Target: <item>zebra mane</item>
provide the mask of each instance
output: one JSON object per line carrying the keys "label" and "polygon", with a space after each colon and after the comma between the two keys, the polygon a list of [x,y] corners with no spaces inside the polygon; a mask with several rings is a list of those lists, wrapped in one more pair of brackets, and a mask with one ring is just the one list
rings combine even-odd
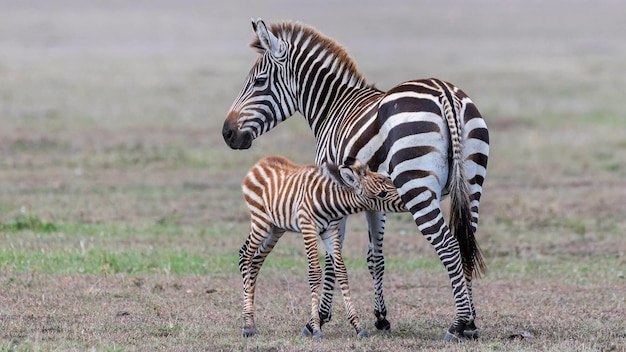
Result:
{"label": "zebra mane", "polygon": [[[290,43],[295,47],[302,43],[304,43],[310,38],[309,48],[319,44],[321,49],[335,57],[338,61],[343,70],[342,74],[347,73],[347,81],[353,83],[352,85],[359,87],[368,86],[365,77],[358,70],[354,61],[343,46],[331,38],[326,36],[314,28],[299,22],[285,21],[268,24],[268,30],[278,38]],[[259,38],[255,36],[250,46],[257,49],[261,49],[261,44]],[[300,36],[298,43],[294,41]]]}

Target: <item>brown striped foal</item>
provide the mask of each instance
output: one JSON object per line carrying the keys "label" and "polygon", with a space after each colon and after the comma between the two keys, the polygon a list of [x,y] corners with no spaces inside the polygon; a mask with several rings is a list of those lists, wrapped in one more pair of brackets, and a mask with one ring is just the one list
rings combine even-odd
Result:
{"label": "brown striped foal", "polygon": [[370,171],[368,166],[348,157],[343,165],[323,164],[319,166],[297,165],[282,157],[272,156],[263,159],[253,166],[245,177],[242,184],[243,194],[251,214],[251,227],[249,235],[239,253],[239,267],[243,278],[244,292],[243,315],[244,319],[243,336],[248,337],[259,333],[254,321],[253,303],[257,275],[265,259],[285,231],[302,232],[308,260],[308,279],[312,299],[309,326],[315,339],[322,337],[319,313],[319,299],[322,275],[318,257],[317,238],[319,236],[331,258],[335,276],[340,286],[350,323],[355,329],[359,337],[367,337],[368,333],[363,327],[351,301],[346,269],[340,251],[339,223],[346,215],[368,210],[390,212],[402,212],[407,211],[391,180],[380,174]]}

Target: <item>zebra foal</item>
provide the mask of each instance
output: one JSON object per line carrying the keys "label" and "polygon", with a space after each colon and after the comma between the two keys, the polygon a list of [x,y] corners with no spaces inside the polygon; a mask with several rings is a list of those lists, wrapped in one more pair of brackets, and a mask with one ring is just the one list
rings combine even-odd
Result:
{"label": "zebra foal", "polygon": [[392,183],[386,176],[369,171],[368,166],[348,157],[343,165],[325,164],[318,166],[305,166],[297,165],[282,157],[270,156],[262,159],[251,168],[242,182],[243,195],[250,212],[251,222],[249,235],[239,252],[239,266],[243,280],[244,305],[243,310],[244,325],[242,333],[245,338],[259,333],[254,321],[254,295],[257,276],[265,259],[285,231],[302,232],[308,260],[308,281],[311,293],[311,317],[308,324],[314,338],[322,337],[319,311],[319,298],[322,275],[317,253],[317,237],[320,237],[330,257],[334,272],[341,289],[350,323],[355,329],[359,337],[367,337],[368,333],[363,327],[352,304],[346,270],[340,251],[339,224],[343,216],[367,210],[394,212],[407,211]]}

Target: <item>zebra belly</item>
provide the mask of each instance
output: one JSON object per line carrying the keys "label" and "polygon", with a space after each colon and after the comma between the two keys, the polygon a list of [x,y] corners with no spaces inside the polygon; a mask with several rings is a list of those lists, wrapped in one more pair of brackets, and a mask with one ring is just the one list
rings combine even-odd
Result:
{"label": "zebra belly", "polygon": [[301,233],[301,229],[295,217],[290,214],[281,214],[274,212],[270,212],[270,218],[273,225],[277,227],[288,231]]}

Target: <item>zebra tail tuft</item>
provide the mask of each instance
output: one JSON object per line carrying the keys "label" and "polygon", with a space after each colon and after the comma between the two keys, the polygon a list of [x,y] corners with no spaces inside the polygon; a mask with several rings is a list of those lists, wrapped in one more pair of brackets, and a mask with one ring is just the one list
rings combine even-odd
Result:
{"label": "zebra tail tuft", "polygon": [[482,277],[486,272],[487,268],[483,258],[482,252],[477,242],[472,225],[472,220],[471,205],[469,193],[469,188],[464,174],[462,161],[460,157],[455,157],[453,163],[453,175],[450,186],[451,207],[450,216],[450,227],[459,244],[461,254],[464,273],[470,277]]}

